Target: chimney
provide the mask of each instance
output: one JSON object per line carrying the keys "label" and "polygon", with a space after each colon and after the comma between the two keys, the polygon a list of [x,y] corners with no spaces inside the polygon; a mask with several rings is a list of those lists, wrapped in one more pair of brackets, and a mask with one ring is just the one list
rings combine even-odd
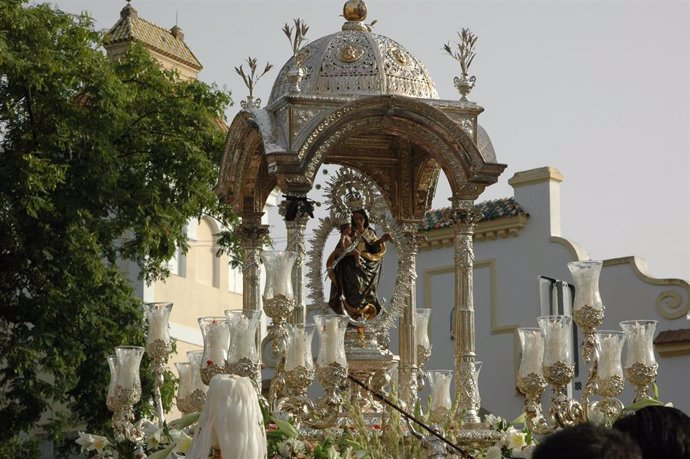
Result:
{"label": "chimney", "polygon": [[176,25],[171,28],[171,32],[173,36],[177,39],[181,41],[184,41],[184,34],[181,28]]}

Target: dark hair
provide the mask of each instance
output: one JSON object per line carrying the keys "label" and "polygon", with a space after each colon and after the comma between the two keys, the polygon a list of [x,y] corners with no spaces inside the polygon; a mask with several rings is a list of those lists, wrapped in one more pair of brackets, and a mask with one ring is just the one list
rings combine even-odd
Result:
{"label": "dark hair", "polygon": [[584,423],[555,432],[547,437],[535,448],[532,459],[642,459],[642,454],[638,445],[624,433],[611,429],[589,423]]}
{"label": "dark hair", "polygon": [[656,458],[677,459],[690,459],[690,417],[679,409],[660,405],[656,406],[647,406],[640,409],[631,414],[622,416],[614,423],[613,428],[625,433],[636,439],[642,450],[644,459]]}
{"label": "dark hair", "polygon": [[[359,214],[363,216],[364,218],[364,225],[363,225],[365,229],[369,227],[369,218],[367,212],[363,209],[358,209],[360,210],[356,210],[352,211],[352,216],[354,216],[354,214]],[[356,227],[355,222],[354,224],[354,219],[351,219],[351,221],[352,227]]]}

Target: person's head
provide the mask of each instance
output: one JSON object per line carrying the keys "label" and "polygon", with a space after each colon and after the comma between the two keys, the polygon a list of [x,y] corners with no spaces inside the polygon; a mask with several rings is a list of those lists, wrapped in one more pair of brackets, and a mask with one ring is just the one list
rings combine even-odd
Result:
{"label": "person's head", "polygon": [[584,423],[555,432],[544,439],[534,450],[532,459],[642,459],[642,454],[638,445],[624,433],[608,428],[588,423]]}
{"label": "person's head", "polygon": [[359,209],[361,210],[356,210],[352,212],[351,221],[353,227],[357,229],[360,225],[358,224],[361,220],[361,226],[365,229],[369,227],[369,217],[364,209]]}
{"label": "person's head", "polygon": [[341,225],[340,226],[340,230],[341,234],[345,235],[349,235],[351,232],[351,224],[349,223],[345,223]]}
{"label": "person's head", "polygon": [[614,423],[613,428],[625,433],[637,440],[642,450],[644,459],[656,458],[679,459],[690,459],[690,417],[677,408],[662,406],[648,406],[638,410],[631,414],[623,416]]}

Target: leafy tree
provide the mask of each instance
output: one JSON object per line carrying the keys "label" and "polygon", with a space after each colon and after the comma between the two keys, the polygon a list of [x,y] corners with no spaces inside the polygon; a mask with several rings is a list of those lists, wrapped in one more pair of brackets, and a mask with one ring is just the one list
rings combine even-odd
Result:
{"label": "leafy tree", "polygon": [[134,47],[118,61],[109,60],[101,50],[103,36],[94,30],[92,21],[87,15],[72,16],[47,5],[25,5],[23,0],[4,0],[0,4],[0,415],[0,444],[36,426],[39,421],[52,433],[84,421],[93,431],[104,430],[110,416],[103,402],[109,376],[106,359],[116,345],[144,343],[142,306],[117,264],[118,260],[136,260],[147,282],[166,275],[165,264],[178,247],[187,247],[183,228],[190,218],[211,215],[232,229],[236,221],[230,210],[219,203],[211,188],[216,181],[224,137],[217,125],[230,101],[229,94],[198,81],[180,81],[175,72],[163,71],[141,47]]}

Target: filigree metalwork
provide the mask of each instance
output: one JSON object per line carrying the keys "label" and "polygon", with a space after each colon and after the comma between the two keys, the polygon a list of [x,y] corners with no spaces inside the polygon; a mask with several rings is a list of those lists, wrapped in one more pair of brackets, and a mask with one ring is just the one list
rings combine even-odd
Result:
{"label": "filigree metalwork", "polygon": [[530,373],[524,377],[518,378],[518,387],[525,396],[525,417],[527,427],[539,434],[547,434],[560,427],[566,427],[585,420],[585,414],[581,404],[568,399],[565,393],[565,385],[572,379],[572,375],[568,378],[572,367],[565,366],[562,362],[558,362],[549,369],[549,377],[558,381],[560,385],[555,385],[548,416],[544,417],[542,413],[541,397],[547,385],[544,377],[535,373]]}
{"label": "filigree metalwork", "polygon": [[486,448],[490,446],[495,445],[500,442],[502,438],[502,433],[490,428],[482,423],[471,425],[463,425],[457,434],[456,441],[459,445],[469,448]]}
{"label": "filigree metalwork", "polygon": [[222,365],[218,365],[217,363],[208,361],[205,366],[202,366],[200,373],[202,382],[206,385],[210,385],[210,381],[216,374],[227,374],[225,367],[225,362],[222,363]]}
{"label": "filigree metalwork", "polygon": [[200,412],[205,402],[206,398],[206,393],[199,389],[197,389],[186,397],[182,398],[178,397],[176,398],[178,411],[179,410],[182,414],[186,414],[196,412]]}
{"label": "filigree metalwork", "polygon": [[305,422],[308,426],[318,429],[323,429],[335,427],[342,411],[343,401],[343,394],[347,395],[347,368],[342,366],[335,361],[327,365],[316,367],[316,374],[319,381],[324,388],[326,393],[318,400],[313,411]]}
{"label": "filigree metalwork", "polygon": [[137,441],[141,436],[141,431],[131,422],[135,419],[133,407],[141,398],[141,388],[137,387],[124,388],[119,384],[115,386],[113,397],[110,404],[114,413],[113,418],[113,426],[116,436],[121,434],[130,441]]}
{"label": "filigree metalwork", "polygon": [[285,384],[285,390],[288,395],[277,401],[275,408],[277,411],[286,412],[292,415],[298,425],[302,422],[307,420],[312,414],[314,409],[314,405],[307,395],[307,389],[314,379],[315,369],[299,366],[288,371],[283,372]]}
{"label": "filigree metalwork", "polygon": [[602,396],[607,397],[616,397],[621,394],[624,388],[624,381],[622,377],[616,376],[612,376],[607,378],[598,378],[598,389],[597,393]]}
{"label": "filigree metalwork", "polygon": [[544,373],[544,377],[548,383],[558,387],[562,387],[568,384],[572,379],[574,375],[574,365],[568,365],[561,361],[557,361],[552,365],[544,366],[543,369]]}
{"label": "filigree metalwork", "polygon": [[293,299],[289,299],[280,293],[271,299],[264,298],[263,302],[265,314],[273,320],[269,327],[268,333],[266,339],[271,340],[272,344],[272,351],[275,357],[281,355],[285,347],[285,338],[287,334],[285,326],[287,319],[291,314],[294,309],[295,304]]}
{"label": "filigree metalwork", "polygon": [[162,339],[156,339],[146,343],[145,349],[148,356],[152,360],[154,372],[154,400],[159,426],[162,426],[164,421],[164,414],[160,389],[164,382],[164,377],[165,365],[171,350],[171,345]]}
{"label": "filigree metalwork", "polygon": [[424,368],[431,354],[432,346],[428,347],[420,345],[416,345],[417,367],[417,390],[421,392],[424,388]]}
{"label": "filigree metalwork", "polygon": [[635,362],[631,367],[625,368],[625,373],[626,377],[633,386],[635,394],[634,402],[636,402],[650,398],[648,393],[649,385],[655,381],[657,374],[658,364],[646,365],[640,362]]}
{"label": "filigree metalwork", "polygon": [[242,357],[238,362],[232,363],[226,363],[226,370],[227,374],[235,375],[243,377],[248,377],[254,380],[259,364],[246,357]]}
{"label": "filigree metalwork", "polygon": [[574,311],[573,315],[573,319],[583,332],[585,338],[583,354],[583,357],[586,363],[591,363],[595,357],[594,354],[597,344],[596,329],[603,323],[604,315],[604,306],[600,309],[588,305],[586,305]]}
{"label": "filigree metalwork", "polygon": [[[310,54],[303,60],[306,73],[301,85],[301,93],[328,96],[340,94],[353,95],[398,94],[419,98],[438,99],[438,94],[425,66],[402,46],[390,38],[363,30],[345,30],[323,37],[305,45],[302,49]],[[271,93],[269,105],[290,91],[288,74],[295,64],[294,56],[282,68]]]}

